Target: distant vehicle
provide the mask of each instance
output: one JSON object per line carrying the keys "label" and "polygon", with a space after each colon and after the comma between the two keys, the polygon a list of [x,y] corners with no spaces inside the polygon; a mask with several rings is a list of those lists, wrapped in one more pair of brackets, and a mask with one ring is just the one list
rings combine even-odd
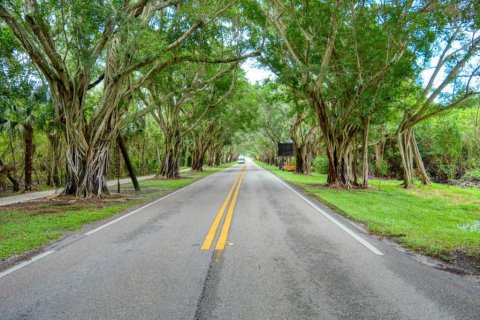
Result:
{"label": "distant vehicle", "polygon": [[243,157],[239,157],[238,160],[238,164],[245,164],[245,158]]}

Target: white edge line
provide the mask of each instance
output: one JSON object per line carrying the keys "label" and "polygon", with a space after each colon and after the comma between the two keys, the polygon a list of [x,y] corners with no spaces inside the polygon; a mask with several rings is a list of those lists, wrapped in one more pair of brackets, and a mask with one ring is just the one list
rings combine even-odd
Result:
{"label": "white edge line", "polygon": [[312,207],[347,233],[367,248],[375,254],[378,255],[384,255],[384,254],[364,239],[354,232],[347,227],[339,221],[321,209],[286,183],[278,177],[268,170],[264,169],[269,173],[276,179],[290,190],[302,199]]}
{"label": "white edge line", "polygon": [[0,273],[0,278],[1,278],[7,275],[24,267],[32,263],[33,262],[37,261],[54,252],[56,251],[54,250],[50,250],[38,255],[33,257],[29,260],[23,262],[15,266]]}
{"label": "white edge line", "polygon": [[56,251],[54,250],[51,250],[47,251],[43,253],[33,257],[30,259],[32,262],[37,261],[54,252]]}

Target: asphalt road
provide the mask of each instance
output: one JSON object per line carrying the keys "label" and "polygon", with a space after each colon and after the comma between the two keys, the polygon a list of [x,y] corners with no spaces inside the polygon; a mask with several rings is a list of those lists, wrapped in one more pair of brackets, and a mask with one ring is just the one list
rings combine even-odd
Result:
{"label": "asphalt road", "polygon": [[[147,207],[120,218],[103,227],[67,239],[48,248],[46,253],[20,268],[0,274],[0,319],[383,319],[480,319],[480,285],[478,280],[436,269],[420,262],[389,244],[369,235],[313,200],[301,197],[271,174],[253,164],[235,166],[206,178]],[[225,212],[218,213],[224,201]],[[228,195],[233,200],[225,201]]]}

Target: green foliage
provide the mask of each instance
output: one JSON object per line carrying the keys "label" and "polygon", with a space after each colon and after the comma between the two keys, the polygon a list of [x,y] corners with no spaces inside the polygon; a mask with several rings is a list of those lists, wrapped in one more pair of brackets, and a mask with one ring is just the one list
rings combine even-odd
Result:
{"label": "green foliage", "polygon": [[466,172],[478,167],[480,159],[480,136],[475,134],[476,126],[476,109],[465,109],[455,112],[451,112],[439,117],[433,118],[420,124],[416,130],[417,139],[428,173],[437,181],[451,181],[459,178]]}
{"label": "green foliage", "polygon": [[319,156],[321,157],[316,157],[314,160],[314,164],[315,172],[319,174],[327,174],[328,172],[328,160],[326,156]]}
{"label": "green foliage", "polygon": [[467,172],[462,176],[461,180],[469,181],[473,181],[479,183],[480,183],[480,168],[477,168]]}

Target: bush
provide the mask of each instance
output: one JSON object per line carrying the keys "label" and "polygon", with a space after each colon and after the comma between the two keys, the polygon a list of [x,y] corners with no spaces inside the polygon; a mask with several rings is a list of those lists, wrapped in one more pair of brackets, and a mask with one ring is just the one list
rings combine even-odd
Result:
{"label": "bush", "polygon": [[314,164],[315,172],[317,173],[324,174],[328,174],[328,160],[326,156],[322,156],[320,157],[316,157],[314,160]]}
{"label": "bush", "polygon": [[476,187],[480,188],[480,168],[476,168],[465,173],[460,179],[453,181],[452,180],[452,184],[457,185],[464,187]]}
{"label": "bush", "polygon": [[480,182],[480,168],[476,168],[478,169],[475,169],[465,173],[462,177],[461,180],[466,181]]}

